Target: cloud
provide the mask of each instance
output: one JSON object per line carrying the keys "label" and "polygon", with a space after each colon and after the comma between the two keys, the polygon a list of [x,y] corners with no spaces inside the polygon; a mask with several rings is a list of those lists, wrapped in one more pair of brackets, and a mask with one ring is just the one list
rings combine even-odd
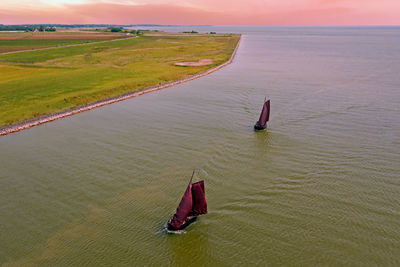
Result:
{"label": "cloud", "polygon": [[156,5],[152,4],[144,5],[125,5],[110,3],[101,3],[99,4],[65,4],[61,7],[53,7],[49,9],[44,8],[40,9],[24,8],[16,10],[0,10],[1,22],[10,24],[17,23],[94,23],[127,24],[144,24],[146,23],[157,24],[219,24],[225,21],[234,22],[241,16],[228,15],[218,12],[208,11],[197,8],[181,6],[161,4]]}
{"label": "cloud", "polygon": [[[243,1],[231,1],[229,8],[224,9],[223,4],[229,5],[227,0],[216,1],[206,0],[202,4],[197,0],[189,0],[182,6],[178,0],[169,5],[163,0],[158,4],[136,4],[131,0],[121,0],[117,3],[104,0],[99,3],[92,0],[86,0],[79,4],[65,4],[53,6],[24,7],[6,10],[0,6],[0,23],[7,24],[38,23],[63,23],[67,24],[78,23],[130,24],[163,24],[186,25],[208,24],[219,25],[369,25],[400,24],[400,16],[397,16],[395,10],[389,11],[382,8],[373,10],[358,8],[354,5],[348,5],[349,0],[295,0],[291,6],[286,3],[269,0],[249,0],[247,5],[243,8]],[[211,8],[207,8],[213,1],[217,3]],[[366,0],[372,2],[376,0]]]}

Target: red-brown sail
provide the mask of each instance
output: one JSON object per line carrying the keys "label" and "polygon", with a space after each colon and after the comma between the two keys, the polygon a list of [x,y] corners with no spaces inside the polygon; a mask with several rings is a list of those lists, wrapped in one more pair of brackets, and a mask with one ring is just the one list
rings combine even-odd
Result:
{"label": "red-brown sail", "polygon": [[206,200],[205,195],[204,181],[200,181],[193,184],[192,185],[193,209],[192,207],[192,210],[191,215],[197,216],[198,215],[207,214],[207,204]]}
{"label": "red-brown sail", "polygon": [[269,121],[270,109],[270,100],[268,100],[264,102],[263,108],[258,121],[257,122],[255,126],[255,129],[264,129],[266,126],[267,121]]}
{"label": "red-brown sail", "polygon": [[270,107],[270,100],[266,101],[265,100],[264,104],[258,123],[259,125],[264,126],[269,119]]}
{"label": "red-brown sail", "polygon": [[192,210],[193,206],[192,187],[191,180],[178,206],[175,214],[170,219],[168,222],[168,229],[173,230],[177,230],[181,228],[189,214]]}

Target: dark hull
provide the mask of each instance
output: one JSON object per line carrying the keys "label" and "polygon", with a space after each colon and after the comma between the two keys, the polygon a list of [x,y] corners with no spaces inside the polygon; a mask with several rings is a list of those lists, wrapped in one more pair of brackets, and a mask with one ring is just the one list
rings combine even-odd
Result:
{"label": "dark hull", "polygon": [[262,125],[255,124],[254,127],[255,130],[262,130],[266,129],[266,125],[264,126],[260,126]]}
{"label": "dark hull", "polygon": [[197,216],[188,216],[186,219],[184,224],[178,229],[172,228],[168,223],[167,226],[167,230],[171,232],[176,231],[183,230],[187,227],[197,219]]}

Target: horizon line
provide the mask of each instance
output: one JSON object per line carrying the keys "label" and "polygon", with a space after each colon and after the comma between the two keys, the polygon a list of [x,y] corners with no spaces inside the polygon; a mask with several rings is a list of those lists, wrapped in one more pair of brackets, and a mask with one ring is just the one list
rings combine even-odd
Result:
{"label": "horizon line", "polygon": [[247,24],[239,25],[241,24],[233,25],[228,25],[206,24],[154,24],[150,23],[132,24],[125,24],[103,23],[30,23],[8,24],[4,24],[0,23],[0,25],[5,26],[13,26],[42,25],[56,25],[75,26],[79,25],[90,26],[127,26],[125,27],[132,26],[157,27],[157,26],[162,27],[184,27],[182,26],[191,27],[189,26],[198,27],[400,27],[400,24],[396,25],[397,24],[379,24],[363,25],[359,24],[339,25],[322,25],[324,24],[316,25],[245,25]]}

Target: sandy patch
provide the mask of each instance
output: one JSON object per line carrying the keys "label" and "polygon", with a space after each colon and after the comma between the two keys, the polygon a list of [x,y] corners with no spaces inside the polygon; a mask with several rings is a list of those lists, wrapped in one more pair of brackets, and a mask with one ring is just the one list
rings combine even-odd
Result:
{"label": "sandy patch", "polygon": [[215,62],[211,59],[202,59],[196,62],[176,62],[175,65],[178,66],[204,66],[213,64]]}

